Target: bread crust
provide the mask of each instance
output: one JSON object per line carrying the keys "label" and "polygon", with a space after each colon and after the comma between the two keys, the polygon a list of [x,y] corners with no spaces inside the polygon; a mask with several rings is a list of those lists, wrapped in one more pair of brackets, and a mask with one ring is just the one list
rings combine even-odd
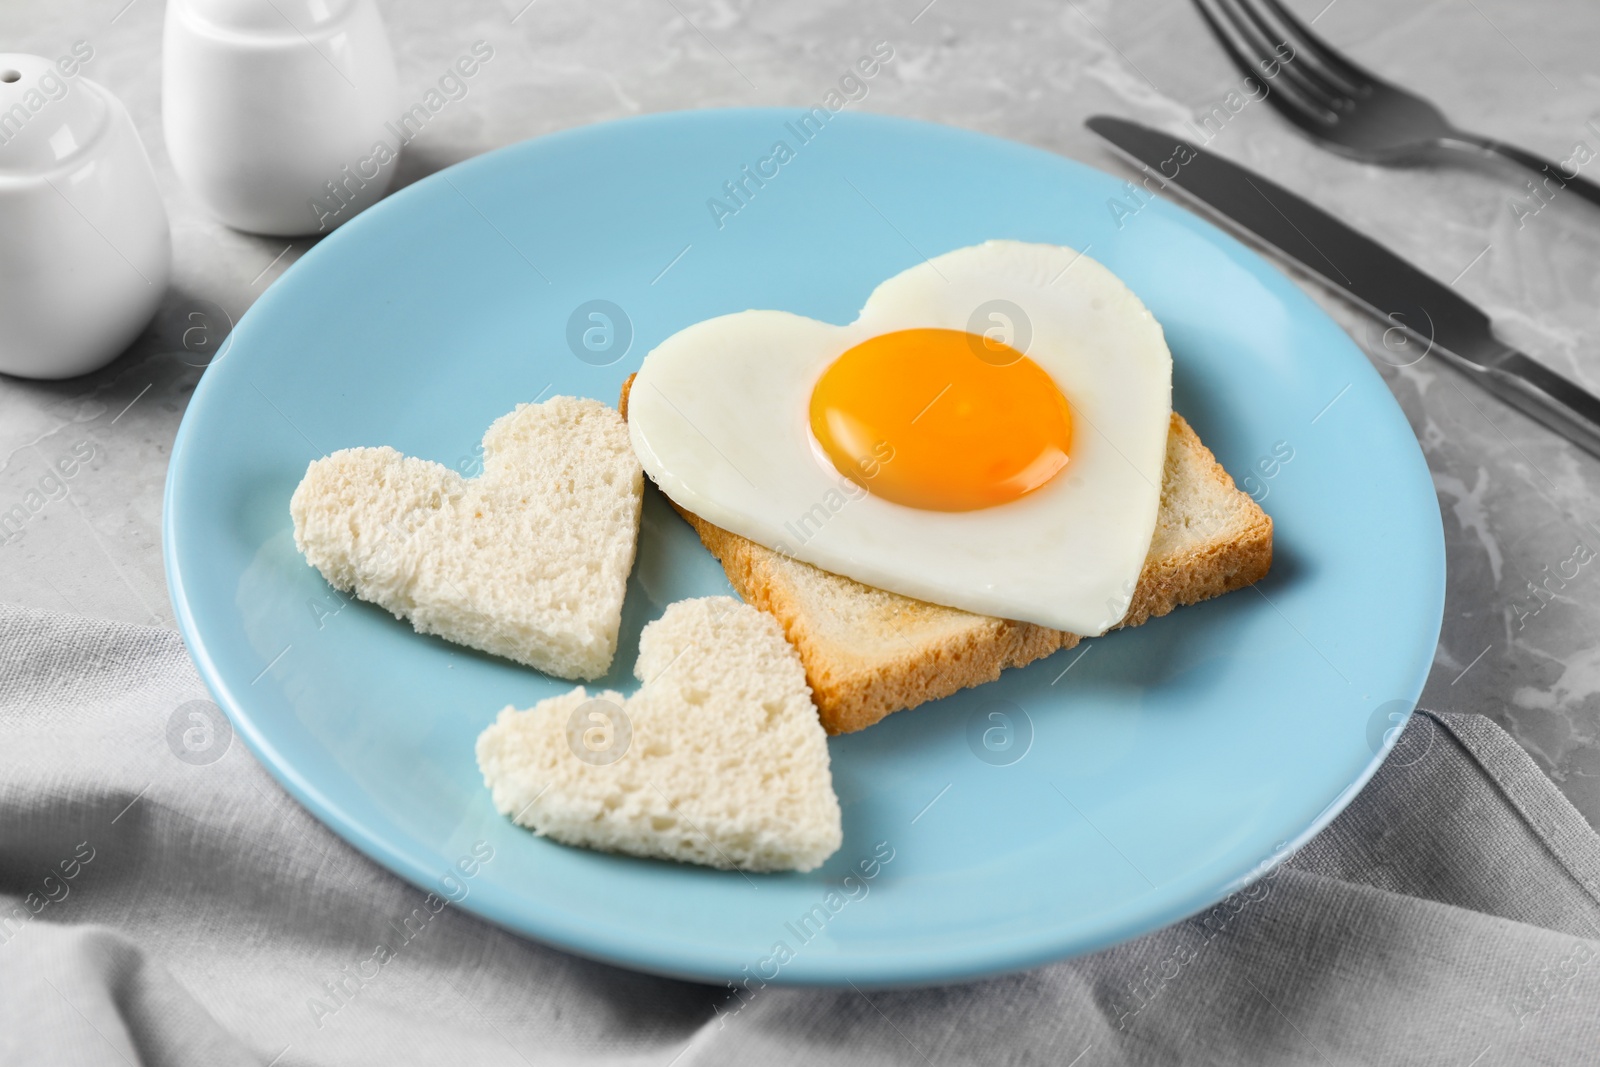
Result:
{"label": "bread crust", "polygon": [[[720,563],[740,598],[774,616],[800,654],[823,725],[830,734],[850,733],[874,724],[889,714],[995,680],[1006,668],[1022,666],[1081,642],[1078,635],[1033,624],[981,616],[886,593],[787,557],[715,525],[673,504]],[[1250,497],[1240,490],[1183,418],[1172,413],[1162,491],[1163,517],[1170,497],[1198,477],[1236,513],[1224,534],[1169,550],[1153,545],[1122,621],[1115,628],[1136,626],[1175,609],[1255,583],[1267,574],[1272,562],[1272,521]],[[820,616],[806,598],[822,584],[829,598],[846,600],[863,616],[875,616],[880,629],[904,630],[903,624],[941,630],[940,634],[866,651],[829,631],[859,621]],[[622,387],[619,409],[625,419],[632,375]]]}

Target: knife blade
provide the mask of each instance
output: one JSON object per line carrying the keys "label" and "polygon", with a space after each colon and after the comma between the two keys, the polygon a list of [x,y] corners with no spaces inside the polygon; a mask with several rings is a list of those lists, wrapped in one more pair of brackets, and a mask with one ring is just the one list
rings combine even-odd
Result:
{"label": "knife blade", "polygon": [[1089,118],[1086,125],[1159,183],[1155,191],[1172,189],[1201,204],[1240,231],[1301,267],[1321,282],[1382,321],[1386,330],[1397,329],[1473,378],[1498,397],[1565,436],[1594,455],[1600,456],[1600,398],[1496,338],[1488,316],[1465,297],[1317,206],[1264,177],[1202,149],[1186,139],[1103,114]]}

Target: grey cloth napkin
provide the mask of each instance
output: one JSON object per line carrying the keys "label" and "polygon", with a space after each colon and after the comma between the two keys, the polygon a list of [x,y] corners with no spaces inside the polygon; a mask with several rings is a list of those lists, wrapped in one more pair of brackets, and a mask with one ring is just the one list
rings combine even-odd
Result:
{"label": "grey cloth napkin", "polygon": [[207,695],[175,633],[0,607],[0,1062],[7,1064],[656,1064],[866,1064],[1049,1063],[1069,1067],[1115,1064],[1570,1064],[1600,1062],[1600,839],[1503,731],[1478,716],[1416,714],[1388,763],[1337,821],[1272,875],[1202,915],[1103,953],[996,980],[910,991],[761,989],[744,1001],[721,988],[635,974],[530,943],[444,905],[380,967],[365,962],[427,895],[365,860],[290,800],[227,730],[181,745]]}

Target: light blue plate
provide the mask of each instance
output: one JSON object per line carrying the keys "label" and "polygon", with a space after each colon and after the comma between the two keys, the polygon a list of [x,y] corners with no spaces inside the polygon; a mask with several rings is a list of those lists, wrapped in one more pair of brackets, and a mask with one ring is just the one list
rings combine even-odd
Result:
{"label": "light blue plate", "polygon": [[[756,976],[794,983],[921,984],[1016,969],[1111,945],[1189,916],[1238,889],[1323,827],[1369,778],[1419,694],[1436,643],[1444,592],[1441,524],[1430,477],[1404,416],[1357,347],[1286,278],[1227,235],[1164,201],[1114,215],[1110,198],[1133,205],[1121,180],[1039,150],[961,130],[870,115],[840,114],[803,144],[784,109],[665,114],[564,132],[471,159],[380,202],[312,249],[257,301],[198,387],[175,444],[166,496],[165,555],[177,619],[203,676],[251,749],[294,796],[359,849],[414,883],[459,898],[459,906],[539,940],[638,969],[718,981]],[[752,876],[590,853],[543,841],[495,814],[474,762],[474,739],[506,703],[526,707],[569,684],[424,636],[366,603],[343,603],[294,550],[287,501],[311,458],[343,447],[384,444],[470,472],[483,429],[518,402],[564,392],[615,401],[621,382],[655,343],[694,321],[747,308],[779,308],[843,324],[878,282],[933,255],[995,237],[1084,247],[1123,278],[1163,322],[1175,360],[1175,407],[1277,523],[1274,570],[1262,584],[1082,646],[830,744],[845,821],[843,849],[811,875]],[[652,489],[611,684],[630,692],[638,630],[674,600],[730,590],[718,566]],[[723,185],[755,170],[782,140],[794,155],[734,202]],[[583,311],[568,343],[575,309],[610,300],[613,332]]]}

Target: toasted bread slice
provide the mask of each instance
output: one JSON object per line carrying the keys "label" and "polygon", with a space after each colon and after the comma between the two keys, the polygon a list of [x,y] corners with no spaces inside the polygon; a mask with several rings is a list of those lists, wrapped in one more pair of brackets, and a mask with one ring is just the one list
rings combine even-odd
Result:
{"label": "toasted bread slice", "polygon": [[[996,679],[1003,669],[1022,665],[1079,643],[1079,635],[926,603],[874,588],[780,554],[679,509],[723,566],[734,589],[748,602],[774,615],[800,654],[824,727],[831,733],[848,733],[870,726],[889,714]],[[1157,522],[1144,568],[1120,626],[1135,626],[1170,610],[1246,586],[1266,576],[1272,557],[1272,521],[1248,494],[1241,492],[1182,417],[1172,413]],[[624,383],[619,408],[625,419],[631,378]]]}

